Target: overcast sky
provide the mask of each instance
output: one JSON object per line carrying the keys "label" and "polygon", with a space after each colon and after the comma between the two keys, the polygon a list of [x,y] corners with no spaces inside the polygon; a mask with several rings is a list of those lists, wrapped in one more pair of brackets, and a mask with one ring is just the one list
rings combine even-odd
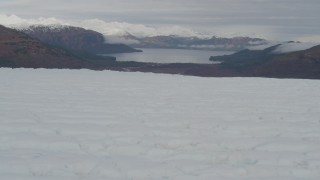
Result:
{"label": "overcast sky", "polygon": [[0,13],[13,14],[23,18],[54,17],[60,19],[74,20],[95,19],[99,19],[108,22],[125,22],[133,24],[141,24],[153,27],[168,27],[175,25],[192,29],[201,32],[230,36],[244,35],[260,37],[276,40],[315,40],[320,41],[320,11],[320,0],[50,0],[0,0]]}

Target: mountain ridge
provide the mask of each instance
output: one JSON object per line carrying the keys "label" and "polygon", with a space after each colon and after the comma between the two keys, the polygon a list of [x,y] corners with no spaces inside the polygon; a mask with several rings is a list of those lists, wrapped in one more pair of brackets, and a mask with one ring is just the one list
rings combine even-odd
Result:
{"label": "mountain ridge", "polygon": [[105,38],[102,34],[92,30],[88,30],[83,28],[70,26],[41,26],[31,26],[24,28],[18,30],[22,32],[45,43],[55,46],[57,46],[65,48],[76,51],[85,51],[89,53],[98,54],[124,53],[136,52],[140,52],[142,51],[130,47],[124,44],[113,44],[105,42]]}
{"label": "mountain ridge", "polygon": [[[136,72],[148,72],[187,75],[206,77],[262,77],[285,78],[320,79],[320,45],[306,50],[278,55],[274,57],[269,57],[262,61],[249,65],[245,65],[240,68],[224,64],[181,64],[175,63],[167,64],[128,62],[117,62],[115,58],[103,57],[84,52],[74,52],[58,47],[53,47],[43,43],[21,32],[0,26],[0,67],[21,68],[46,68],[51,69],[55,68],[72,69],[80,69],[82,68],[94,70],[110,70]],[[268,52],[273,51],[274,46],[264,51]],[[256,57],[252,60],[258,60]]]}
{"label": "mountain ridge", "polygon": [[307,49],[293,52],[285,53],[273,53],[283,44],[279,44],[262,50],[245,50],[229,55],[210,57],[210,61],[217,61],[221,62],[220,66],[225,68],[234,69],[240,73],[246,76],[271,77],[277,77],[288,78],[292,77],[307,78],[320,78],[320,45],[315,46]]}
{"label": "mountain ridge", "polygon": [[255,74],[259,76],[263,76],[276,77],[280,76],[286,78],[293,76],[297,76],[301,78],[309,78],[320,79],[320,44],[309,49],[290,53],[282,54],[278,56],[273,57],[268,61],[260,65],[253,70],[251,74]]}
{"label": "mountain ridge", "polygon": [[24,33],[13,29],[7,28],[1,25],[0,26],[0,67],[21,68],[60,68],[79,69],[83,68],[90,69],[95,69],[101,65],[107,64],[104,62],[109,62],[111,63],[115,61],[115,58],[111,57],[102,57],[92,54],[84,52],[77,52],[43,43],[43,42],[31,37]]}
{"label": "mountain ridge", "polygon": [[50,47],[46,45],[41,42],[30,37],[25,34],[15,30],[6,28],[0,25],[0,57],[2,66],[7,67],[14,67],[47,68],[61,68],[65,67],[74,68],[79,68],[90,67],[90,64],[80,61],[76,56],[65,50],[57,48]]}
{"label": "mountain ridge", "polygon": [[196,49],[209,50],[232,51],[237,51],[252,47],[263,45],[267,45],[268,41],[259,38],[241,37],[225,38],[213,36],[209,38],[189,37],[185,37],[173,35],[166,36],[162,35],[157,36],[137,37],[129,33],[120,37],[126,40],[133,40],[137,42],[130,45],[133,47],[138,48],[158,48],[181,49]]}

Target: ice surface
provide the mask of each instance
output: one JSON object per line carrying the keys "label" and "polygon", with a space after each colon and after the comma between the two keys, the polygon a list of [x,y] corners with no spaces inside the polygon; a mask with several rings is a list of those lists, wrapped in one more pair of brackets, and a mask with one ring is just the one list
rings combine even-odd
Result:
{"label": "ice surface", "polygon": [[114,72],[107,71],[67,70],[0,69],[0,179],[7,180],[166,180],[268,180],[295,180],[301,179],[320,180],[320,80],[285,80],[254,78],[203,78],[172,75]]}

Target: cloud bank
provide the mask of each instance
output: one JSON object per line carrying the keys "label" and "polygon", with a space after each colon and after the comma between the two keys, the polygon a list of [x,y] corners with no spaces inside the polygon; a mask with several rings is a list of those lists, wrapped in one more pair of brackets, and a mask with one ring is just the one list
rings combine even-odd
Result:
{"label": "cloud bank", "polygon": [[313,47],[319,44],[315,43],[307,43],[293,42],[289,42],[291,43],[287,43],[280,45],[275,51],[274,49],[273,53],[278,54],[293,52],[305,50]]}
{"label": "cloud bank", "polygon": [[50,25],[54,24],[63,25],[69,25],[69,24],[61,20],[59,20],[55,18],[43,18],[43,17],[32,19],[33,18],[27,19],[25,19],[15,15],[0,14],[0,23],[3,25],[10,27],[22,27],[32,25]]}
{"label": "cloud bank", "polygon": [[113,37],[114,41],[117,36],[125,35],[129,33],[133,35],[138,37],[142,37],[162,35],[192,36],[203,37],[208,37],[213,36],[208,34],[202,34],[191,29],[179,26],[173,26],[167,27],[169,26],[156,27],[148,26],[141,24],[134,24],[123,22],[106,22],[102,20],[98,19],[78,20],[64,20],[56,18],[50,17],[52,18],[42,18],[44,17],[36,18],[32,18],[28,19],[19,17],[20,16],[12,15],[0,14],[0,24],[4,25],[8,27],[19,28],[27,28],[31,25],[53,25],[72,26],[81,27],[86,29],[90,29],[101,33],[106,36],[109,36],[111,42]]}
{"label": "cloud bank", "polygon": [[[2,0],[0,3],[0,12],[8,14],[15,14],[23,18],[54,17],[57,19],[69,20],[98,19],[107,23],[114,22],[120,23],[125,22],[132,25],[141,25],[146,26],[143,33],[149,33],[153,31],[157,31],[163,27],[167,27],[162,32],[170,31],[169,28],[180,30],[174,26],[190,29],[207,34],[214,34],[220,36],[252,36],[281,41],[298,40],[302,39],[310,41],[310,37],[319,37],[319,32],[320,26],[319,22],[320,16],[319,10],[320,6],[320,0],[163,0],[159,1],[153,0],[70,0],[67,1],[63,0]],[[183,33],[190,33],[187,29]],[[127,27],[124,23],[122,26]]]}

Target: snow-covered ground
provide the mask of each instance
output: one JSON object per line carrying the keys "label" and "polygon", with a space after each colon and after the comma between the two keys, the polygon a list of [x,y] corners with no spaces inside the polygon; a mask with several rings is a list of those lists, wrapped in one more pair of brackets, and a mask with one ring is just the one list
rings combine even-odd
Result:
{"label": "snow-covered ground", "polygon": [[215,180],[299,180],[303,179],[320,180],[320,80],[285,80],[254,78],[204,78],[170,75],[80,70],[66,70],[0,69],[0,179],[7,180]]}

